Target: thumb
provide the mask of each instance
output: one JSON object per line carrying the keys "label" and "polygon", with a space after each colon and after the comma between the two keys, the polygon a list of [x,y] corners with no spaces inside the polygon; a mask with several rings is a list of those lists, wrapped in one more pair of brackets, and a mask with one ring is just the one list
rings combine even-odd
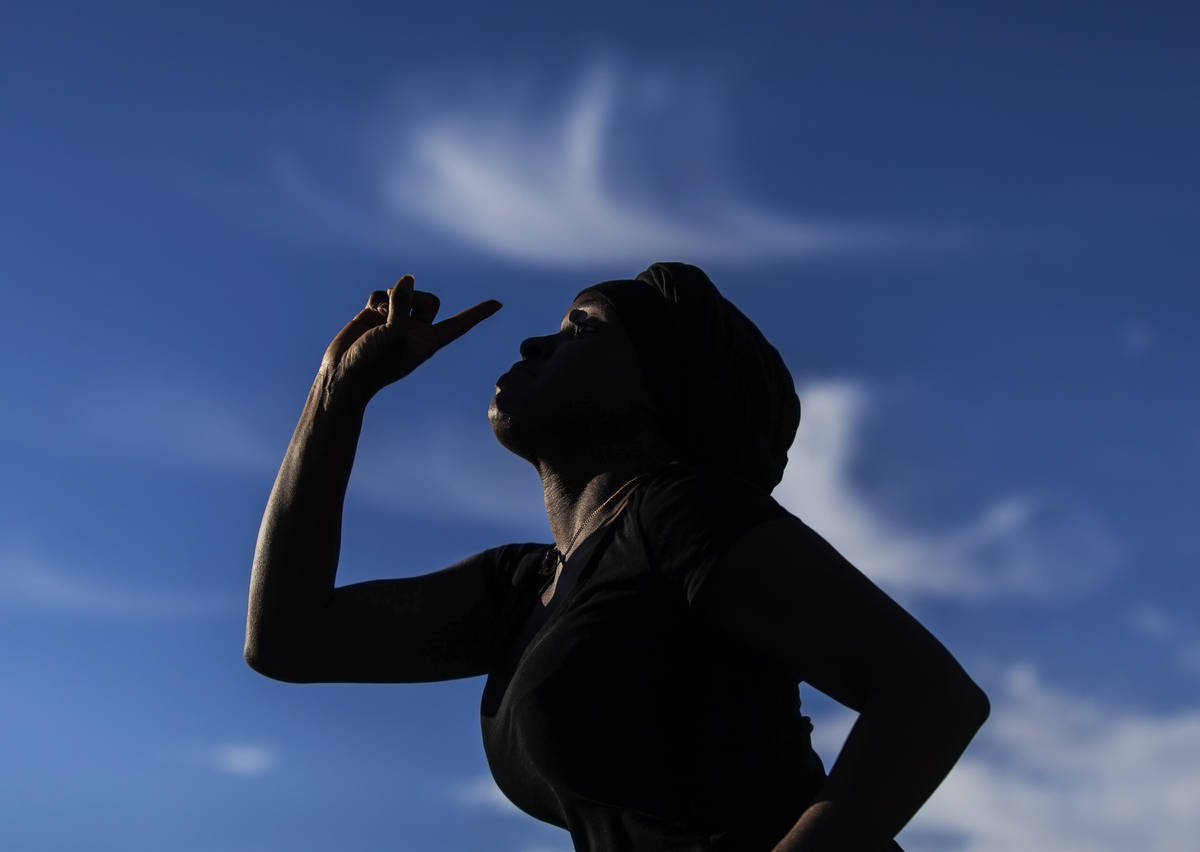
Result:
{"label": "thumb", "polygon": [[372,308],[365,308],[347,323],[328,346],[325,357],[333,363],[337,362],[351,345],[368,330],[383,323],[383,319],[378,311]]}
{"label": "thumb", "polygon": [[387,319],[387,325],[390,327],[398,325],[403,329],[407,322],[412,305],[414,281],[414,277],[410,274],[406,274],[389,290],[389,307]]}

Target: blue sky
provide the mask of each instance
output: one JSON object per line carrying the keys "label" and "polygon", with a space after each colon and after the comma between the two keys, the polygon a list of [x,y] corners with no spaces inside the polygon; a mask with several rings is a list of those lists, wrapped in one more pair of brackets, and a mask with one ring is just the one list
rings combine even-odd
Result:
{"label": "blue sky", "polygon": [[[371,404],[348,499],[341,581],[424,573],[503,541],[550,540],[537,476],[490,436],[486,403],[523,337],[552,331],[579,288],[669,259],[698,263],[777,345],[795,375],[805,414],[777,497],[931,627],[992,695],[993,715],[958,767],[900,838],[913,850],[1185,850],[1200,830],[1200,642],[1195,482],[1200,464],[1200,418],[1194,388],[1200,114],[1197,12],[1182,4],[768,4],[746,8],[606,3],[587,10],[556,4],[39,4],[5,8],[0,34],[0,184],[5,487],[0,492],[0,755],[0,841],[13,850],[365,850],[566,852],[567,836],[508,807],[490,781],[477,729],[481,679],[422,685],[284,685],[254,675],[241,660],[245,594],[255,533],[272,479],[325,344],[368,296],[408,271],[451,312],[489,297],[505,308]],[[807,689],[819,750],[831,762],[851,717]]]}

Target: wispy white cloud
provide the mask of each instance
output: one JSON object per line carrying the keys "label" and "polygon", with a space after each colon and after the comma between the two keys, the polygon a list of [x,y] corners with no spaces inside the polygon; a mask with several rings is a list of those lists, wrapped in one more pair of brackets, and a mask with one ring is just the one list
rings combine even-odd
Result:
{"label": "wispy white cloud", "polygon": [[[457,806],[470,810],[492,813],[507,817],[515,817],[524,822],[532,822],[532,818],[514,805],[500,790],[489,773],[483,773],[468,780],[452,790],[450,798]],[[534,842],[519,847],[519,852],[570,852],[571,844],[568,840],[561,843]],[[541,830],[550,830],[557,834],[567,835],[559,830],[538,822],[535,826]]]}
{"label": "wispy white cloud", "polygon": [[[516,817],[518,821],[529,824],[529,828],[551,837],[550,841],[535,840],[516,848],[518,852],[571,852],[571,843],[564,831],[541,822],[537,822],[514,804],[500,791],[490,773],[482,773],[450,790],[450,801],[462,809],[507,817]],[[563,841],[558,842],[558,836],[562,836]]]}
{"label": "wispy white cloud", "polygon": [[1031,492],[999,496],[983,506],[968,524],[923,530],[897,523],[855,485],[849,471],[858,449],[858,429],[874,398],[866,384],[851,380],[822,380],[801,383],[797,389],[805,410],[784,478],[772,496],[833,544],[844,556],[890,593],[902,599],[922,596],[974,600],[1001,597],[1045,598],[1084,587],[1107,576],[1116,563],[1116,548],[1104,528],[1079,508],[1063,505]]}
{"label": "wispy white cloud", "polygon": [[500,447],[486,424],[476,430],[452,421],[430,421],[409,431],[410,438],[402,443],[369,439],[363,444],[348,495],[380,507],[410,514],[444,518],[459,517],[505,529],[515,536],[549,536],[541,483],[531,465]]}
{"label": "wispy white cloud", "polygon": [[459,805],[474,809],[481,809],[510,816],[515,816],[529,819],[527,815],[513,804],[498,787],[490,774],[481,774],[464,783],[453,792],[453,799]]}
{"label": "wispy white cloud", "polygon": [[[1054,850],[1058,852],[1185,852],[1200,834],[1200,735],[1200,710],[1154,713],[1107,705],[1045,684],[1031,664],[1010,665],[991,689],[992,715],[964,756],[899,838],[906,848],[925,848],[924,838],[952,838],[952,848],[966,852],[1012,852],[1016,850]],[[856,716],[848,710],[824,708],[815,720],[814,745],[830,767]],[[455,799],[459,805],[520,817],[525,815],[505,799],[489,775],[481,775],[456,790]]]}
{"label": "wispy white cloud", "polygon": [[[433,418],[405,426],[405,441],[399,442],[369,429],[363,430],[347,499],[392,511],[421,516],[459,519],[506,528],[516,535],[534,536],[549,534],[540,486],[532,468],[499,446],[481,417],[479,428],[471,429],[466,424]],[[272,476],[277,470],[291,435],[256,425],[248,407],[197,387],[169,386],[148,382],[127,387],[124,392],[108,390],[102,398],[80,400],[81,420],[96,436],[145,457],[212,471]]]}
{"label": "wispy white cloud", "polygon": [[[773,494],[779,502],[810,524],[861,569],[896,597],[931,596],[978,599],[1002,596],[1047,597],[1101,580],[1116,563],[1116,549],[1102,526],[1078,508],[1060,505],[1032,492],[1000,496],[982,506],[973,521],[952,527],[919,529],[897,523],[855,485],[849,471],[858,450],[858,429],[872,408],[873,394],[867,383],[851,380],[818,380],[798,384],[805,414],[790,452],[786,476]],[[530,466],[500,448],[487,429],[437,418],[408,425],[402,443],[369,429],[364,433],[347,497],[406,514],[468,521],[503,528],[515,537],[534,538],[548,534],[541,492]],[[101,434],[144,453],[207,468],[271,475],[281,459],[287,435],[270,438],[230,401],[205,393],[145,386],[132,391],[120,402],[93,403],[85,419]]]}
{"label": "wispy white cloud", "polygon": [[82,427],[110,444],[134,449],[141,457],[188,463],[200,467],[236,472],[276,470],[285,447],[272,445],[252,424],[246,412],[218,395],[177,382],[124,380],[105,387],[104,393],[79,399],[79,420]]}
{"label": "wispy white cloud", "polygon": [[191,748],[186,752],[191,761],[223,774],[246,778],[260,777],[269,773],[277,767],[281,758],[279,750],[273,746],[259,742],[229,742]]}
{"label": "wispy white cloud", "polygon": [[1121,345],[1122,351],[1127,357],[1136,358],[1144,354],[1150,347],[1154,338],[1154,333],[1149,324],[1142,320],[1130,320],[1121,331]]}
{"label": "wispy white cloud", "polygon": [[1177,649],[1175,653],[1175,659],[1179,666],[1194,675],[1200,675],[1200,640],[1192,640],[1184,644]]}
{"label": "wispy white cloud", "polygon": [[1157,715],[1106,706],[1056,690],[1042,682],[1032,666],[1012,666],[993,700],[993,713],[969,751],[905,832],[949,833],[962,839],[964,852],[1010,852],[1014,850],[1054,850],[1058,852],[1180,852],[1193,848],[1200,829],[1200,712],[1195,710]]}
{"label": "wispy white cloud", "polygon": [[1135,606],[1129,613],[1129,621],[1136,631],[1149,638],[1159,640],[1170,640],[1178,637],[1183,628],[1179,620],[1158,606],[1144,602]]}
{"label": "wispy white cloud", "polygon": [[1134,630],[1143,636],[1167,646],[1172,659],[1179,668],[1192,674],[1200,674],[1200,630],[1190,621],[1185,621],[1170,613],[1160,606],[1143,602],[1132,608],[1128,615],[1130,624]]}
{"label": "wispy white cloud", "polygon": [[[1030,663],[1010,665],[989,688],[993,713],[965,754],[898,839],[905,848],[926,848],[927,838],[952,839],[949,847],[964,852],[1011,852],[1015,850],[1052,850],[1064,852],[1127,852],[1130,848],[1152,852],[1181,852],[1192,848],[1200,826],[1200,812],[1194,806],[1200,794],[1200,710],[1156,714],[1107,705],[1045,684]],[[826,701],[817,701],[813,745],[830,767],[857,715]]]}
{"label": "wispy white cloud", "polygon": [[236,613],[245,602],[211,594],[171,591],[150,591],[119,583],[97,573],[68,570],[49,559],[26,550],[0,553],[0,605],[102,617],[142,620],[190,618]]}
{"label": "wispy white cloud", "polygon": [[426,77],[400,90],[364,132],[368,177],[358,189],[335,188],[335,176],[322,177],[294,151],[275,159],[277,185],[339,232],[411,255],[414,243],[408,228],[415,225],[486,253],[532,264],[557,266],[642,265],[654,260],[685,258],[694,262],[801,258],[821,253],[911,249],[921,243],[940,244],[959,238],[876,224],[840,222],[770,210],[730,187],[719,87],[680,75],[622,70],[613,59],[600,58],[585,66],[569,92],[551,94],[527,80],[480,77]]}

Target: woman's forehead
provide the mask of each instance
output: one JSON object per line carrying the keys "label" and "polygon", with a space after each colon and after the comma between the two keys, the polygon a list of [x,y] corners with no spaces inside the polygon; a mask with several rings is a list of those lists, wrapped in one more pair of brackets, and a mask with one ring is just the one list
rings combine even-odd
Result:
{"label": "woman's forehead", "polygon": [[601,295],[596,293],[591,293],[584,291],[574,300],[563,316],[564,321],[570,320],[574,312],[581,311],[590,316],[597,316],[605,318],[615,315],[611,303]]}
{"label": "woman's forehead", "polygon": [[591,310],[602,308],[606,309],[611,307],[610,302],[602,296],[598,294],[585,292],[575,299],[568,311],[581,308]]}
{"label": "woman's forehead", "polygon": [[590,314],[615,315],[612,304],[605,294],[592,288],[604,285],[619,285],[644,287],[644,283],[631,279],[614,279],[589,286],[580,292],[576,297],[563,319],[568,319],[571,310],[584,309]]}

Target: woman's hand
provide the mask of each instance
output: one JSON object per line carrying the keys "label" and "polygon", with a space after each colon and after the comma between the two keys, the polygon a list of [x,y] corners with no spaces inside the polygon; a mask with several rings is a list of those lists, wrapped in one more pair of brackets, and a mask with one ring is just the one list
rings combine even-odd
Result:
{"label": "woman's hand", "polygon": [[415,291],[413,275],[405,275],[388,291],[374,291],[370,296],[366,307],[343,328],[328,346],[321,365],[327,388],[347,389],[367,400],[384,387],[406,376],[438,350],[499,310],[502,304],[495,300],[486,300],[437,323],[432,322],[440,306],[439,298],[431,292]]}

